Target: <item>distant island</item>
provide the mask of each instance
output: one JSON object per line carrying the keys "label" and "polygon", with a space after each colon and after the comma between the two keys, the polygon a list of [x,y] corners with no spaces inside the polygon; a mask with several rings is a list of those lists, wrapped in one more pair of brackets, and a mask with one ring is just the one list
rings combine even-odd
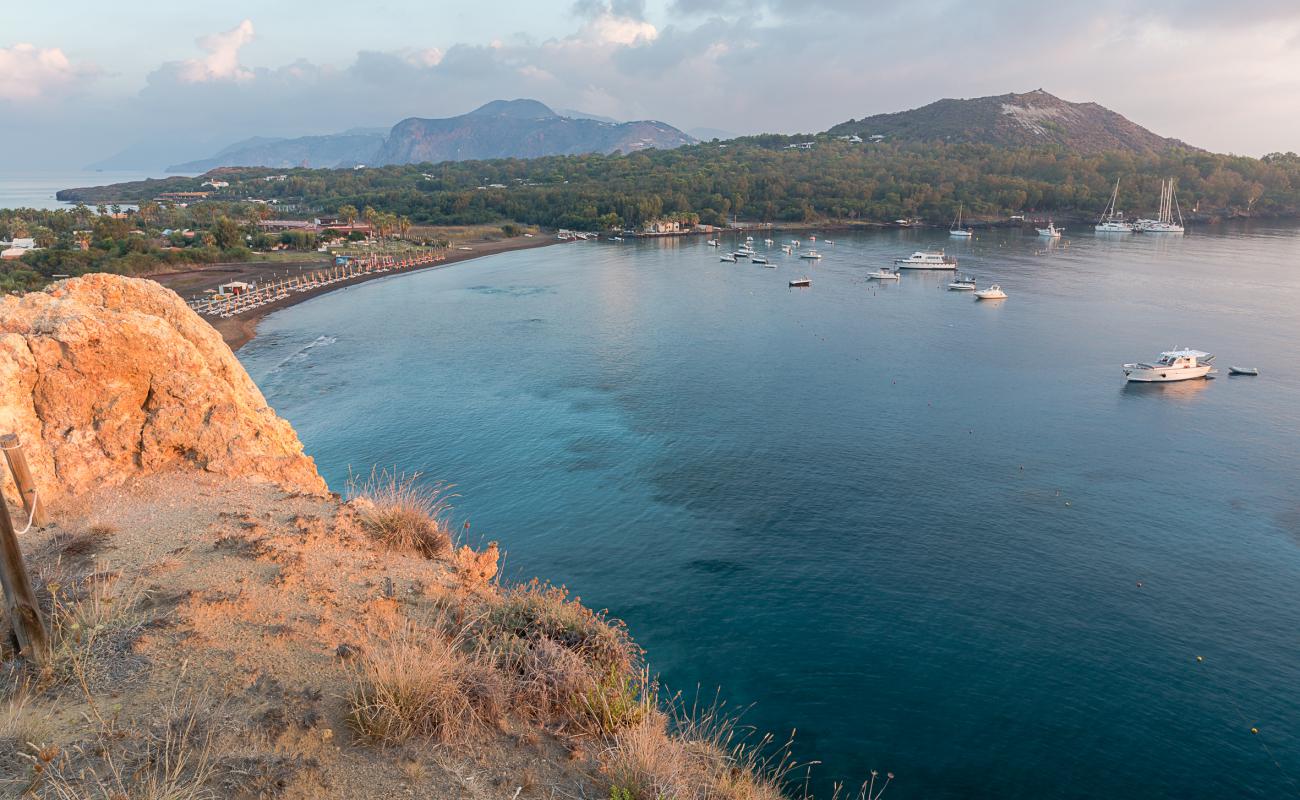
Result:
{"label": "distant island", "polygon": [[496,100],[464,115],[440,119],[408,118],[387,129],[356,129],[335,134],[289,138],[255,137],[233,144],[210,157],[167,166],[167,172],[195,174],[223,167],[269,167],[279,169],[298,167],[337,168],[462,160],[535,157],[566,154],[632,152],[648,148],[667,149],[693,143],[697,140],[666,123],[655,121],[620,122],[572,111],[558,113],[534,99]]}

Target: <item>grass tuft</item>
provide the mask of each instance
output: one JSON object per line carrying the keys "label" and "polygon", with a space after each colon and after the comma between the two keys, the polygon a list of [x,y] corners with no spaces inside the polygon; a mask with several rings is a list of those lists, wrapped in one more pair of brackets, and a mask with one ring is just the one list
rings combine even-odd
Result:
{"label": "grass tuft", "polygon": [[505,688],[498,672],[490,665],[462,652],[456,639],[450,640],[418,630],[409,622],[386,636],[380,643],[367,648],[356,664],[349,699],[351,725],[364,737],[382,744],[399,744],[418,737],[447,742],[463,739],[476,731],[486,730],[503,716],[505,705]]}
{"label": "grass tuft", "polygon": [[358,511],[363,525],[374,538],[390,549],[416,553],[427,558],[445,558],[451,553],[452,539],[445,519],[450,511],[451,486],[440,483],[427,487],[418,483],[419,472],[410,476],[394,471],[372,469],[369,477],[362,480],[354,477],[348,481],[348,496],[368,501],[358,505]]}

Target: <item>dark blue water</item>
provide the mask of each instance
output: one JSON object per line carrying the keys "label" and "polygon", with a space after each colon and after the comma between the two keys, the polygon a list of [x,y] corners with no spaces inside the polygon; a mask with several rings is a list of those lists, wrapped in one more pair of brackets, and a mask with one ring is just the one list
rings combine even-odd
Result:
{"label": "dark blue water", "polygon": [[[1300,237],[1292,228],[1199,229],[1182,238],[1081,236],[1054,247],[1010,231],[959,244],[916,231],[838,237],[815,268],[778,254],[779,269],[723,263],[700,240],[577,244],[520,252],[349,288],[271,316],[241,356],[271,403],[294,424],[332,486],[341,490],[349,470],[388,464],[458,484],[458,519],[470,519],[473,539],[498,539],[508,551],[508,574],[547,576],[626,620],[669,685],[691,692],[720,685],[733,704],[756,703],[747,720],[779,734],[798,728],[799,756],[823,760],[819,780],[858,780],[873,768],[898,774],[890,798],[1276,797],[1300,795],[1300,357]],[[1216,352],[1220,363],[1260,366],[1262,377],[1126,388],[1118,366],[1178,344]],[[995,305],[943,290],[948,275],[907,274],[899,284],[874,285],[864,273],[925,244],[947,245],[982,282],[999,281],[1011,298]],[[787,279],[811,269],[813,288],[790,291]]]}

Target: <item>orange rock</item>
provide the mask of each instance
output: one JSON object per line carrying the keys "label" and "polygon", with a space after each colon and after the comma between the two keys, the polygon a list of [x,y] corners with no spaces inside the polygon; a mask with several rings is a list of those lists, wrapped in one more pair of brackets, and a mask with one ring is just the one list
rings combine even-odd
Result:
{"label": "orange rock", "polygon": [[219,334],[171,291],[154,282],[106,274],[94,274],[57,283],[42,292],[0,299],[0,433],[16,432],[22,441],[39,491],[49,500],[78,494],[94,486],[121,484],[133,476],[183,468],[267,480],[287,490],[322,495],[328,490],[290,424],[276,415]]}

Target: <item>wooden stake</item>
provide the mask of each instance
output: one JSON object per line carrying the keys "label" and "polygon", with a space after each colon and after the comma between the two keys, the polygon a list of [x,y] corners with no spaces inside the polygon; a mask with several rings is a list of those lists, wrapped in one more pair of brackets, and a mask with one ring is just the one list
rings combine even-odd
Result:
{"label": "wooden stake", "polygon": [[0,497],[0,584],[3,588],[6,611],[21,653],[35,665],[40,666],[44,664],[49,648],[48,637],[31,584],[6,503]]}
{"label": "wooden stake", "polygon": [[33,524],[39,527],[44,526],[47,522],[44,504],[38,497],[37,490],[17,434],[6,434],[0,437],[0,449],[3,449],[12,475],[20,494],[24,508],[32,520]]}

